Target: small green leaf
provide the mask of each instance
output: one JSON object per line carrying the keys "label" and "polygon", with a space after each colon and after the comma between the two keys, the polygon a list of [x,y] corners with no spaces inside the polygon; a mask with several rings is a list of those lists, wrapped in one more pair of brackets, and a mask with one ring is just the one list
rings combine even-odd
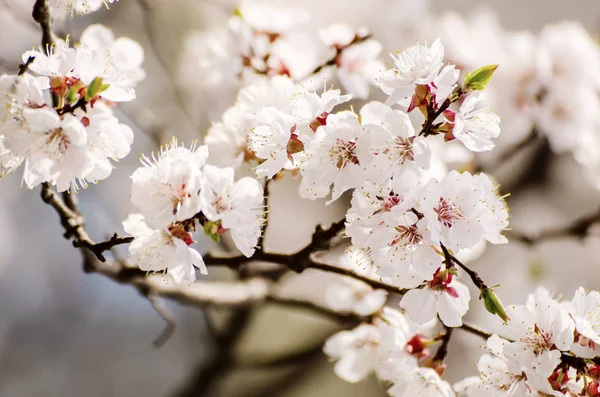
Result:
{"label": "small green leaf", "polygon": [[103,91],[107,89],[109,86],[108,84],[103,84],[103,79],[99,77],[96,77],[88,86],[86,91],[85,98],[86,101],[89,102],[93,99],[99,94]]}
{"label": "small green leaf", "polygon": [[465,78],[464,86],[467,91],[478,90],[484,90],[487,84],[491,79],[495,71],[498,67],[498,65],[488,65],[476,70],[472,73],[467,72]]}

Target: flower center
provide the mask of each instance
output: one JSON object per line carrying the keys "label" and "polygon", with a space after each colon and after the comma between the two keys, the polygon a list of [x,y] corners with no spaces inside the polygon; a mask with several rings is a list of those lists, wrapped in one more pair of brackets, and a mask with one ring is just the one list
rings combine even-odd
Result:
{"label": "flower center", "polygon": [[444,198],[440,197],[438,205],[434,210],[438,215],[438,221],[445,226],[449,228],[458,220],[464,220],[464,217],[462,213],[462,210],[451,201]]}
{"label": "flower center", "polygon": [[394,228],[397,232],[396,236],[390,245],[394,245],[402,241],[406,242],[406,243],[411,245],[415,245],[422,241],[423,237],[419,232],[416,224],[408,226],[398,226]]}
{"label": "flower center", "polygon": [[57,128],[47,133],[48,137],[47,142],[49,145],[52,144],[56,145],[58,153],[64,154],[68,148],[71,142],[68,136],[64,135],[62,128]]}
{"label": "flower center", "polygon": [[536,356],[540,354],[544,351],[552,350],[554,343],[551,341],[552,337],[552,332],[547,330],[540,329],[536,323],[532,332],[528,332],[527,336],[521,340],[522,342],[532,347],[534,352]]}
{"label": "flower center", "polygon": [[356,143],[351,141],[343,141],[339,139],[336,139],[336,143],[330,150],[330,157],[336,165],[338,169],[344,168],[347,163],[358,164],[359,162],[355,152],[356,147]]}
{"label": "flower center", "polygon": [[231,204],[227,202],[224,197],[220,196],[218,196],[213,200],[212,205],[218,213],[222,213],[231,210]]}

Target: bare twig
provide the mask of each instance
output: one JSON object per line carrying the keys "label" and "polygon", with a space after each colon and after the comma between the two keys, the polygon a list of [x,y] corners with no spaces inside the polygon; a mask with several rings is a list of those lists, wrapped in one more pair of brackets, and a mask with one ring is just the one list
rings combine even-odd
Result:
{"label": "bare twig", "polygon": [[369,321],[371,316],[360,316],[355,313],[347,312],[339,312],[327,307],[316,304],[316,303],[304,300],[292,298],[288,298],[272,295],[266,298],[266,302],[290,308],[298,309],[322,315],[322,316],[327,317],[334,321],[344,323],[352,322]]}
{"label": "bare twig", "polygon": [[472,167],[472,173],[484,172],[489,173],[493,173],[504,163],[523,151],[524,149],[528,147],[533,143],[537,141],[538,135],[537,131],[534,128],[529,134],[522,139],[503,151],[495,158],[493,162],[485,166],[479,162],[475,162]]}
{"label": "bare twig", "polygon": [[264,189],[263,193],[264,197],[265,213],[264,223],[261,228],[261,233],[258,242],[257,241],[258,252],[265,252],[264,246],[265,236],[268,225],[270,208],[269,204],[270,194],[269,189],[269,185],[271,181],[270,179],[266,179],[264,185]]}
{"label": "bare twig", "polygon": [[443,362],[447,355],[448,351],[448,347],[454,328],[450,327],[444,326],[445,332],[443,335],[441,343],[433,359],[434,362]]}
{"label": "bare twig", "polygon": [[149,292],[146,296],[156,311],[165,322],[166,324],[164,329],[154,341],[153,344],[156,348],[162,347],[174,333],[176,327],[175,322],[171,314],[168,310],[163,304],[158,296],[155,292]]}
{"label": "bare twig", "polygon": [[469,268],[449,252],[449,251],[440,241],[440,245],[444,254],[446,265],[449,268],[454,267],[454,265],[457,265],[467,273],[476,287],[481,290],[488,288],[486,283],[481,278],[478,273]]}
{"label": "bare twig", "polygon": [[484,339],[486,339],[490,338],[493,334],[487,331],[481,329],[471,324],[465,323],[463,322],[462,326],[459,329],[466,331],[472,334],[480,337]]}
{"label": "bare twig", "polygon": [[534,245],[546,240],[559,238],[570,237],[581,239],[585,238],[588,234],[591,227],[600,221],[600,207],[594,213],[583,216],[564,226],[552,229],[545,230],[534,235],[528,235],[512,230],[506,231],[507,238],[516,240],[528,245]]}
{"label": "bare twig", "polygon": [[53,191],[49,183],[43,183],[41,193],[42,200],[54,208],[57,212],[60,218],[61,223],[65,230],[64,237],[68,239],[74,237],[73,245],[78,248],[85,248],[91,251],[100,261],[105,262],[106,260],[103,253],[118,245],[130,243],[134,239],[131,237],[120,237],[115,233],[112,238],[106,241],[98,243],[93,241],[87,232],[84,226],[84,219],[77,211],[74,202],[70,203],[71,208]]}
{"label": "bare twig", "polygon": [[335,47],[335,54],[328,60],[314,69],[310,74],[316,74],[325,68],[331,66],[335,66],[337,63],[339,58],[345,49],[355,45],[366,41],[372,38],[372,35],[369,34],[364,36],[355,35],[351,42],[345,46],[341,47]]}
{"label": "bare twig", "polygon": [[266,370],[267,369],[279,369],[283,367],[293,366],[297,366],[309,360],[315,359],[314,357],[321,354],[325,340],[321,340],[309,347],[277,357],[271,358],[250,358],[237,363],[241,367]]}

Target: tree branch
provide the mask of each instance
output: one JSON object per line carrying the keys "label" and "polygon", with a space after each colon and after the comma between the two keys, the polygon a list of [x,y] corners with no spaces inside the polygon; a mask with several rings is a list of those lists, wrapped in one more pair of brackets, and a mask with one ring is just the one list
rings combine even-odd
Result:
{"label": "tree branch", "polygon": [[264,223],[261,228],[261,233],[259,239],[257,243],[258,251],[263,252],[265,251],[264,247],[265,235],[268,225],[270,208],[269,203],[269,198],[270,194],[269,189],[269,185],[271,181],[270,179],[266,179],[264,185],[264,191],[263,191],[265,207],[265,216]]}
{"label": "tree branch", "polygon": [[328,60],[324,63],[315,68],[311,73],[311,75],[319,73],[323,69],[329,66],[335,66],[337,63],[339,57],[340,57],[344,50],[352,46],[366,41],[372,38],[372,34],[367,34],[369,35],[361,36],[355,35],[351,42],[345,46],[341,47],[335,47],[335,55]]}
{"label": "tree branch", "polygon": [[447,355],[448,351],[448,346],[451,339],[454,328],[450,327],[444,326],[445,332],[442,337],[441,343],[437,350],[435,355],[433,358],[433,362],[443,362]]}
{"label": "tree branch", "polygon": [[528,235],[512,230],[507,231],[506,234],[507,238],[513,239],[528,245],[532,246],[546,240],[567,237],[571,237],[579,239],[585,238],[588,234],[591,227],[600,221],[600,207],[593,214],[585,215],[564,226],[552,229],[545,230],[534,235]]}
{"label": "tree branch", "polygon": [[485,288],[489,288],[485,282],[481,278],[478,273],[470,269],[453,255],[449,251],[440,241],[440,245],[444,254],[446,265],[449,268],[454,267],[454,265],[457,265],[467,273],[476,287],[481,290]]}
{"label": "tree branch", "polygon": [[42,47],[49,56],[51,47],[53,43],[53,37],[51,27],[51,16],[49,8],[47,4],[47,0],[36,0],[33,7],[32,16],[35,21],[39,24],[42,30]]}
{"label": "tree branch", "polygon": [[537,141],[538,135],[537,131],[534,128],[529,134],[519,141],[515,143],[496,157],[492,163],[485,166],[479,162],[475,161],[472,167],[472,172],[473,174],[481,172],[488,173],[492,173],[499,167],[504,163],[512,158],[523,150],[528,147],[533,143]]}
{"label": "tree branch", "polygon": [[175,322],[172,315],[164,305],[163,305],[158,296],[155,292],[149,292],[146,295],[147,299],[149,300],[153,307],[160,316],[166,323],[166,326],[156,339],[154,340],[153,345],[157,348],[162,347],[168,340],[174,332],[176,327]]}
{"label": "tree branch", "polygon": [[41,197],[43,201],[54,208],[60,217],[61,224],[65,230],[64,237],[68,239],[74,237],[73,244],[75,248],[85,248],[89,250],[102,262],[106,262],[106,258],[104,257],[103,253],[118,245],[130,243],[134,239],[131,237],[120,237],[115,233],[109,240],[98,243],[93,241],[87,232],[84,226],[84,218],[77,212],[76,205],[73,201],[68,205],[53,191],[49,183],[46,182],[42,184]]}

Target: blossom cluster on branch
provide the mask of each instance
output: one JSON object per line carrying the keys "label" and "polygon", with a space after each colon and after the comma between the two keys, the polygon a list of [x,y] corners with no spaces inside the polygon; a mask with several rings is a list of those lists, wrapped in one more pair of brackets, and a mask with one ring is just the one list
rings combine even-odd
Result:
{"label": "blossom cluster on branch", "polygon": [[[252,271],[261,294],[258,299],[249,292],[246,304],[262,300],[285,302],[269,290],[287,272],[317,269],[345,276],[325,290],[327,308],[304,302],[290,302],[354,321],[325,341],[322,351],[334,361],[335,374],[353,384],[374,373],[394,397],[577,396],[599,396],[600,358],[595,349],[600,340],[600,293],[579,288],[570,302],[557,300],[541,287],[522,305],[505,307],[494,291],[464,260],[488,244],[507,244],[508,209],[495,181],[486,174],[454,169],[449,151],[456,150],[472,154],[494,150],[500,131],[501,118],[488,106],[487,88],[499,65],[475,65],[470,71],[446,60],[446,50],[440,39],[420,42],[391,55],[389,68],[379,57],[382,45],[366,30],[336,24],[317,31],[311,28],[303,11],[268,6],[255,0],[243,1],[224,27],[190,38],[181,75],[203,90],[230,84],[237,90],[235,101],[208,130],[202,144],[181,145],[176,138],[150,155],[141,155],[141,166],[131,174],[132,213],[122,223],[128,235],[96,243],[87,235],[74,195],[79,188],[109,177],[114,162],[129,154],[134,132],[114,116],[112,106],[135,99],[134,86],[143,80],[143,49],[129,38],[115,38],[110,30],[97,24],[86,28],[76,45],[52,37],[49,3],[39,0],[34,7],[34,18],[43,28],[43,47],[24,53],[18,74],[0,76],[0,170],[4,176],[23,165],[23,181],[30,190],[42,184],[42,199],[58,212],[67,238],[84,251],[86,271],[98,271],[120,282],[134,284],[172,327],[172,320],[155,301],[158,292],[199,306],[218,303],[218,298],[187,297],[199,273],[206,276],[211,266],[226,265],[253,286],[247,264],[255,260],[280,266],[274,270]],[[269,186],[284,178],[297,179],[299,197],[309,200],[328,198],[326,205],[348,198],[350,204],[344,218],[327,229],[317,226],[309,245],[290,255],[265,251],[264,239],[269,220]],[[479,377],[471,377],[452,385],[443,378],[448,345],[456,328],[487,338],[487,352],[478,363]],[[570,128],[560,107],[542,105],[560,91],[554,84],[577,83],[562,67],[556,55],[547,50],[540,70],[560,75],[536,86],[536,121],[558,151],[552,135],[556,128]],[[493,335],[462,322],[472,300],[466,283],[473,283],[486,310],[504,321],[503,336]],[[220,256],[197,252],[193,235],[203,233],[218,242],[227,233],[241,254]],[[103,253],[120,244],[128,244],[129,256],[114,269],[96,264],[107,262]],[[62,1],[58,6],[75,13],[91,12],[112,1]],[[317,258],[331,248],[338,236],[347,246],[346,253],[334,265]],[[168,276],[143,283],[144,274],[163,272]],[[370,99],[372,86],[378,88],[379,101]],[[327,85],[335,76],[343,89]],[[397,298],[397,309],[387,304],[391,296]],[[597,216],[578,225],[587,229]],[[240,305],[240,298],[220,303]],[[596,85],[583,96],[595,96]],[[52,187],[65,194],[61,200]],[[156,283],[174,285],[160,289]]]}
{"label": "blossom cluster on branch", "polygon": [[84,31],[78,44],[71,48],[69,41],[59,40],[42,48],[25,52],[22,58],[24,65],[19,75],[3,75],[0,79],[0,93],[3,106],[0,112],[2,131],[0,138],[0,171],[4,174],[12,172],[21,165],[24,165],[23,181],[28,188],[34,188],[45,181],[57,186],[58,191],[76,190],[93,182],[107,178],[113,170],[111,159],[117,160],[126,156],[133,141],[133,133],[130,127],[119,122],[110,108],[117,102],[129,101],[135,98],[134,85],[145,77],[140,67],[143,60],[143,50],[135,41],[125,38],[115,39],[111,31],[101,25],[92,25]]}

